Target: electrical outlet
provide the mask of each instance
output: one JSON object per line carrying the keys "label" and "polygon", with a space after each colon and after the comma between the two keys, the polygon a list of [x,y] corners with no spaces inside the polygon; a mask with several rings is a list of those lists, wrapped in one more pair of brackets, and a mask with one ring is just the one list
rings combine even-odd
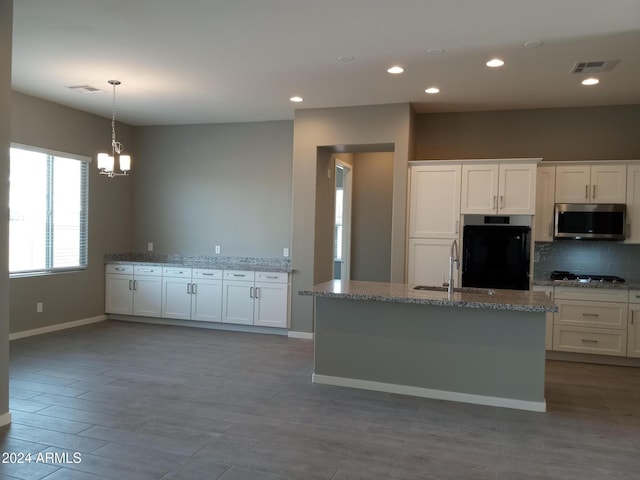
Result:
{"label": "electrical outlet", "polygon": [[285,247],[283,249],[283,257],[289,257],[289,248]]}
{"label": "electrical outlet", "polygon": [[148,251],[151,252],[154,250],[154,246],[153,242],[148,242]]}
{"label": "electrical outlet", "polygon": [[43,311],[43,302],[37,302],[36,305],[36,313],[42,313]]}
{"label": "electrical outlet", "polygon": [[219,245],[215,245],[215,254],[220,254],[221,252],[221,246]]}

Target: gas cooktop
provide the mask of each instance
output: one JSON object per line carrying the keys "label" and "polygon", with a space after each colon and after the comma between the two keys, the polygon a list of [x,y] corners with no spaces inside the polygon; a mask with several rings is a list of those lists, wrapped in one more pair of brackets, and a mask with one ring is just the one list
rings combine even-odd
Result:
{"label": "gas cooktop", "polygon": [[585,283],[591,282],[610,283],[625,283],[624,279],[620,277],[611,275],[576,274],[566,271],[553,271],[550,276],[551,280],[562,281],[584,282]]}

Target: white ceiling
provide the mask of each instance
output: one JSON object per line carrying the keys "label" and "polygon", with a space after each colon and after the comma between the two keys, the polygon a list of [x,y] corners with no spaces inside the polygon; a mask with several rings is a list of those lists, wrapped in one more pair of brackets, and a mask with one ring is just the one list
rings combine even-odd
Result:
{"label": "white ceiling", "polygon": [[[111,87],[106,81],[113,78],[123,82],[117,89],[117,119],[135,125],[188,124],[292,119],[294,109],[411,102],[418,112],[438,112],[627,104],[640,104],[640,0],[156,0],[14,0],[13,90],[101,115],[111,117]],[[570,73],[575,62],[620,59],[613,71],[599,74],[600,84],[590,88],[579,84],[586,75]],[[79,94],[64,87],[87,84],[107,91],[103,94]],[[500,69],[488,69],[484,62],[498,55],[507,63]],[[396,63],[405,68],[405,73],[396,77],[385,70]],[[542,40],[542,47],[524,48],[524,41]],[[427,96],[425,87],[438,86],[442,93]],[[288,99],[295,94],[305,97],[302,104],[292,104]],[[427,54],[427,49],[446,49],[444,54]],[[353,62],[337,61],[338,56],[354,56]]]}

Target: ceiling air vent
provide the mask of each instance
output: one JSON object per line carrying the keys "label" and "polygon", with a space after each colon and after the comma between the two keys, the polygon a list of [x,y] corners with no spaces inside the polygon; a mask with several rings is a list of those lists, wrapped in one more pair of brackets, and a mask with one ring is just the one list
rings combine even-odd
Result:
{"label": "ceiling air vent", "polygon": [[595,73],[599,73],[606,72],[611,70],[618,64],[619,60],[610,60],[608,61],[598,61],[578,62],[574,65],[572,69],[572,73],[588,74]]}
{"label": "ceiling air vent", "polygon": [[68,86],[67,88],[73,91],[84,94],[91,94],[104,93],[104,90],[99,89],[91,86],[89,85],[76,85],[74,86]]}

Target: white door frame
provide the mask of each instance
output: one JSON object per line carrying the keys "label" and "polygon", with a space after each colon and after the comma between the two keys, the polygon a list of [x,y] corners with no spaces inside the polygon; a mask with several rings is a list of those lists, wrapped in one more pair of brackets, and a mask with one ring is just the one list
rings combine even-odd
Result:
{"label": "white door frame", "polygon": [[353,185],[352,181],[353,171],[353,164],[348,163],[336,157],[335,162],[335,169],[339,166],[343,169],[344,176],[343,199],[343,210],[342,249],[341,276],[341,280],[350,280],[351,237],[351,223],[352,201],[352,191]]}

